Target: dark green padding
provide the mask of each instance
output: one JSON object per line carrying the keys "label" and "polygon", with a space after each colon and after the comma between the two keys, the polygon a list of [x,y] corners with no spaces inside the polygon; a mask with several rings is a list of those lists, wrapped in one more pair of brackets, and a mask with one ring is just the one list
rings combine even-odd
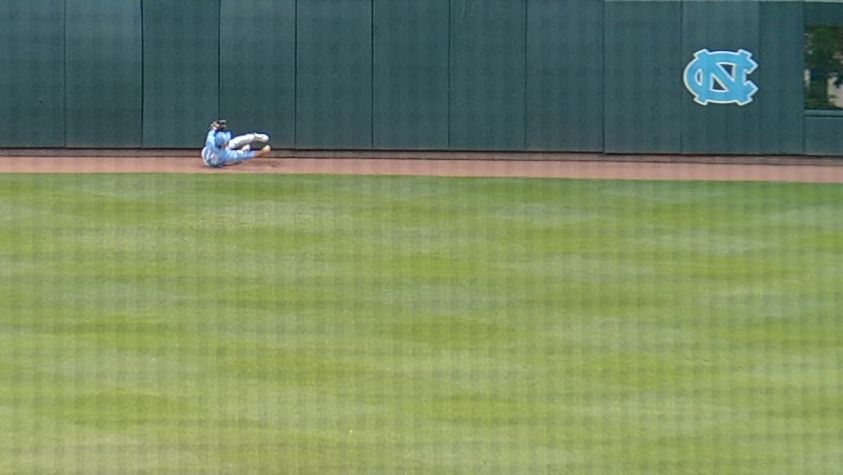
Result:
{"label": "dark green padding", "polygon": [[297,146],[303,148],[370,148],[372,144],[372,41],[371,2],[358,0],[309,0],[297,2],[297,101],[296,108],[297,130]]}
{"label": "dark green padding", "polygon": [[444,149],[448,147],[448,32],[449,0],[374,0],[373,49],[373,105],[374,147],[400,149]]}
{"label": "dark green padding", "polygon": [[684,64],[681,55],[681,2],[605,2],[605,151],[612,153],[678,153],[681,148],[681,101],[688,99],[682,85],[681,76]]}
{"label": "dark green padding", "polygon": [[757,61],[760,65],[757,74],[761,88],[757,94],[760,108],[760,137],[759,152],[763,154],[800,154],[804,152],[804,130],[803,126],[804,92],[803,75],[804,71],[803,6],[802,2],[765,2],[760,4],[760,49]]}
{"label": "dark green padding", "polygon": [[0,4],[0,121],[6,131],[0,135],[0,147],[60,147],[65,145],[64,98],[64,0],[2,0]]}
{"label": "dark green padding", "polygon": [[601,151],[603,143],[603,2],[591,0],[529,0],[527,4],[527,47],[526,130],[527,148],[533,150]]}
{"label": "dark green padding", "polygon": [[804,1],[804,16],[806,25],[821,26],[843,26],[843,2],[823,0],[818,2]]}
{"label": "dark green padding", "polygon": [[143,0],[144,68],[143,145],[150,148],[187,147],[201,148],[208,125],[218,115],[219,45],[219,0]]}
{"label": "dark green padding", "polygon": [[836,156],[843,156],[843,113],[838,115],[816,116],[811,116],[805,117],[805,153],[809,155]]}
{"label": "dark green padding", "polygon": [[227,118],[235,133],[261,131],[270,132],[273,146],[292,147],[295,143],[295,0],[253,0],[249,2],[238,0],[221,0],[220,73],[220,115]]}
{"label": "dark green padding", "polygon": [[450,135],[450,149],[523,150],[526,145],[525,135],[526,23],[526,3],[522,0],[451,0],[451,38]]}
{"label": "dark green padding", "polygon": [[[692,154],[754,154],[760,151],[760,135],[761,101],[776,101],[775,97],[759,94],[764,88],[762,76],[752,73],[747,77],[760,88],[749,105],[741,106],[733,104],[709,104],[705,106],[695,103],[691,93],[684,89],[682,99],[683,109],[682,152]],[[693,60],[695,52],[705,48],[711,51],[736,51],[743,49],[752,53],[754,61],[758,62],[759,44],[759,3],[752,1],[740,2],[697,1],[683,3],[683,33],[682,66]],[[763,65],[759,64],[755,72],[760,72]]]}
{"label": "dark green padding", "polygon": [[140,147],[142,138],[142,47],[141,0],[67,0],[66,21],[66,113],[67,147]]}

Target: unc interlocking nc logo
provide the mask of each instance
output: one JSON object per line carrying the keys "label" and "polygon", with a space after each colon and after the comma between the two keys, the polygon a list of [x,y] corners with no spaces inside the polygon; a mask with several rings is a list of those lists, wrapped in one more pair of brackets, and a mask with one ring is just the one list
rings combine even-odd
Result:
{"label": "unc interlocking nc logo", "polygon": [[709,103],[724,104],[735,104],[743,106],[753,101],[752,96],[758,91],[758,87],[746,77],[756,69],[758,65],[752,58],[752,54],[742,49],[736,52],[726,51],[718,51],[710,52],[705,48],[693,54],[695,58],[686,67],[684,73],[684,85],[694,96],[694,101],[702,106]]}

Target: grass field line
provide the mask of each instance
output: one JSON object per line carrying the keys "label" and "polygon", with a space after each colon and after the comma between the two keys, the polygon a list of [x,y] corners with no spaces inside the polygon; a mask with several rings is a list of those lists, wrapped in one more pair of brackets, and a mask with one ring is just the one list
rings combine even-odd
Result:
{"label": "grass field line", "polygon": [[0,184],[0,473],[116,472],[134,473],[273,472],[282,466],[305,473],[594,473],[834,473],[841,455],[843,358],[839,328],[843,251],[839,220],[843,189],[829,184],[637,181],[221,173],[215,174],[1,174]]}

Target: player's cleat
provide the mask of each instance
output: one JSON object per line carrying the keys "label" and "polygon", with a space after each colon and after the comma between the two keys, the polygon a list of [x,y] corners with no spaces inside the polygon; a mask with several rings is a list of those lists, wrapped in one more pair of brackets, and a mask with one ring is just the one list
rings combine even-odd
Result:
{"label": "player's cleat", "polygon": [[261,158],[261,157],[265,157],[269,155],[271,151],[271,147],[269,145],[265,145],[261,150],[256,153],[256,157]]}

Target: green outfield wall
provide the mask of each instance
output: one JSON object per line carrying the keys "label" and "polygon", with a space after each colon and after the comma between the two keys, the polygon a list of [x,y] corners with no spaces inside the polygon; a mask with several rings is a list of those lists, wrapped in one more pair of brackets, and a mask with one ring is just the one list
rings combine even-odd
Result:
{"label": "green outfield wall", "polygon": [[0,1],[0,120],[8,131],[0,140],[0,146],[15,147],[37,146],[42,147],[60,147],[66,144],[65,89],[65,0],[31,0],[27,1]]}
{"label": "green outfield wall", "polygon": [[138,147],[142,145],[142,126],[143,94],[142,20],[139,0],[105,2],[97,0],[67,0],[65,4],[64,97],[67,147],[95,147],[99,146]]}
{"label": "green outfield wall", "polygon": [[0,2],[0,119],[10,132],[0,135],[0,147],[199,148],[208,123],[219,115],[228,118],[235,131],[260,130],[271,132],[275,147],[310,149],[466,150],[694,154],[778,154],[843,155],[843,110],[806,109],[804,37],[807,25],[843,26],[843,3],[837,1],[669,0],[31,0]]}
{"label": "green outfield wall", "polygon": [[[291,147],[295,145],[296,95],[296,0],[254,0],[247,2],[240,0],[221,0],[220,18],[219,109],[240,130],[266,129],[273,132],[273,143],[280,147]],[[211,40],[209,47],[216,46]],[[241,7],[245,2],[249,8]]]}

